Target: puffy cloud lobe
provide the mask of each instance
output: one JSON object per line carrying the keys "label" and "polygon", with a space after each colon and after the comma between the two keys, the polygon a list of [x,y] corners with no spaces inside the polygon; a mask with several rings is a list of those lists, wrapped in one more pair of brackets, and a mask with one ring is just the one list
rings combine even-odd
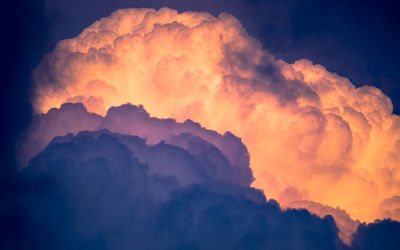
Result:
{"label": "puffy cloud lobe", "polygon": [[387,219],[380,221],[379,219],[372,224],[361,224],[357,231],[354,235],[352,240],[352,244],[354,249],[363,249],[367,250],[371,249],[393,249],[393,250],[398,248],[398,244],[397,242],[400,236],[400,223],[389,219]]}
{"label": "puffy cloud lobe", "polygon": [[356,221],[352,220],[350,216],[343,210],[339,208],[334,208],[311,201],[307,201],[298,199],[299,201],[292,202],[285,204],[288,208],[307,209],[311,213],[313,213],[322,217],[328,215],[333,216],[337,225],[339,229],[339,235],[343,242],[350,245],[353,234],[357,229],[361,221]]}
{"label": "puffy cloud lobe", "polygon": [[379,204],[379,208],[378,209],[381,214],[382,217],[387,218],[392,218],[398,220],[400,220],[400,196],[394,196],[384,200]]}
{"label": "puffy cloud lobe", "polygon": [[[124,136],[119,136],[120,140],[132,151],[137,159],[148,164],[152,173],[165,174],[174,173],[181,183],[186,185],[200,182],[205,179],[235,182],[243,186],[249,186],[253,180],[252,172],[249,166],[249,157],[246,147],[242,144],[241,140],[229,132],[222,136],[214,131],[203,128],[198,124],[188,120],[183,123],[178,123],[172,119],[160,119],[152,117],[140,106],[126,105],[111,108],[105,117],[87,112],[82,104],[67,104],[62,105],[61,109],[53,109],[46,113],[34,117],[25,137],[21,139],[21,164],[25,164],[31,158],[46,147],[49,142],[56,136],[72,135],[84,130],[91,131],[102,129],[106,129],[110,131],[127,135],[136,135],[144,138]],[[165,161],[170,163],[170,168],[163,167]],[[147,148],[147,144],[152,145]]]}
{"label": "puffy cloud lobe", "polygon": [[274,198],[284,197],[288,187],[294,187],[300,195],[290,196],[296,199],[311,200],[333,207],[342,207],[355,219],[371,221],[381,216],[379,202],[399,194],[400,135],[399,117],[392,114],[391,100],[378,89],[371,87],[356,88],[350,81],[306,60],[301,60],[291,64],[275,59],[258,41],[247,34],[237,19],[225,13],[215,17],[207,13],[189,12],[179,13],[170,9],[164,8],[157,11],[150,9],[129,9],[116,11],[111,16],[98,20],[76,37],[59,42],[52,53],[46,56],[35,72],[34,79],[36,86],[33,104],[37,112],[42,113],[65,102],[83,102],[89,111],[104,115],[109,107],[125,103],[142,104],[154,116],[175,118],[179,122],[192,119],[217,132],[231,131],[242,139],[247,146],[251,156],[251,167],[256,179],[254,186],[261,188]]}

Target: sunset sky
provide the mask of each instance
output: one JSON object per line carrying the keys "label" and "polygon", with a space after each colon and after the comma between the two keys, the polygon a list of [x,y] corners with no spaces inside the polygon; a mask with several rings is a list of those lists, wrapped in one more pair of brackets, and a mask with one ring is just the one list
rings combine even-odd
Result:
{"label": "sunset sky", "polygon": [[400,86],[397,82],[400,55],[399,6],[390,1],[251,1],[247,0],[221,1],[61,1],[12,2],[2,9],[4,61],[2,65],[6,78],[1,86],[3,122],[0,189],[3,208],[0,212],[2,249],[352,249],[398,249],[400,233],[400,154]]}

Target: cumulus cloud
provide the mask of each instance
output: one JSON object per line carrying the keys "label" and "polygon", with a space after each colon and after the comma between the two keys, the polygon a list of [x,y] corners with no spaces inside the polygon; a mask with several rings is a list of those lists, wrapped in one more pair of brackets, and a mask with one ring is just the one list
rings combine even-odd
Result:
{"label": "cumulus cloud", "polygon": [[[89,111],[102,115],[106,113],[108,108],[129,102],[137,105],[142,104],[153,116],[165,118],[171,117],[180,122],[190,119],[220,133],[230,131],[241,138],[248,148],[251,156],[251,166],[256,180],[253,185],[264,190],[270,198],[293,197],[285,201],[310,200],[333,207],[339,207],[346,210],[352,218],[369,221],[382,216],[379,207],[380,202],[399,194],[400,117],[392,114],[391,100],[378,89],[366,86],[357,88],[347,79],[330,72],[321,66],[304,59],[291,64],[275,58],[255,39],[248,35],[237,19],[223,12],[217,18],[207,13],[193,12],[178,13],[174,10],[164,8],[157,11],[152,9],[129,9],[116,11],[111,16],[98,20],[76,37],[59,42],[53,51],[45,57],[34,73],[35,91],[33,104],[37,113],[44,113],[66,102],[82,102]],[[296,188],[296,195],[287,195],[290,187]],[[177,139],[177,146],[187,143]],[[220,149],[230,161],[230,154]],[[396,210],[398,205],[390,208]]]}
{"label": "cumulus cloud", "polygon": [[400,196],[395,195],[380,202],[378,210],[383,218],[391,218],[400,221]]}
{"label": "cumulus cloud", "polygon": [[353,249],[361,250],[362,249],[368,250],[377,249],[393,249],[393,250],[398,248],[398,244],[397,242],[400,236],[400,223],[389,219],[384,220],[378,220],[374,223],[368,224],[362,224],[359,226],[357,231],[354,235],[352,241],[352,245]]}
{"label": "cumulus cloud", "polygon": [[346,212],[346,211],[339,208],[335,208],[324,205],[316,202],[303,200],[298,200],[298,201],[287,203],[284,205],[288,208],[306,209],[310,212],[323,217],[329,215],[333,216],[337,225],[339,229],[339,235],[343,242],[350,245],[352,238],[353,234],[357,229],[361,221],[354,221]]}
{"label": "cumulus cloud", "polygon": [[[37,154],[21,172],[14,183],[4,182],[0,177],[0,186],[19,194],[7,200],[8,206],[0,210],[0,218],[7,223],[0,225],[2,232],[0,244],[4,249],[130,249],[232,249],[367,249],[394,249],[398,244],[399,223],[391,221],[378,222],[374,224],[361,224],[350,245],[343,245],[338,236],[338,230],[332,217],[328,215],[323,218],[310,214],[307,210],[281,209],[275,200],[266,200],[261,191],[238,183],[204,177],[189,185],[180,181],[182,173],[197,174],[199,170],[192,167],[208,168],[195,163],[196,156],[186,149],[162,142],[155,145],[147,145],[144,139],[136,136],[116,134],[105,130],[80,132],[76,135],[69,134],[62,137],[55,137],[44,150]],[[143,162],[143,158],[148,159],[162,157],[164,161]],[[175,171],[176,167],[181,168],[179,172]],[[156,170],[164,168],[162,172]]]}
{"label": "cumulus cloud", "polygon": [[[329,216],[322,219],[303,210],[294,210],[282,211],[273,199],[267,202],[260,191],[231,182],[211,181],[205,178],[194,185],[183,186],[178,180],[181,173],[175,172],[172,168],[182,165],[192,172],[196,171],[193,162],[188,162],[186,157],[180,157],[164,143],[158,145],[164,149],[152,151],[153,146],[146,145],[139,137],[115,134],[104,131],[82,132],[75,136],[57,137],[23,169],[22,175],[32,183],[42,183],[24,195],[24,215],[27,219],[26,238],[21,244],[27,244],[32,249],[105,249],[164,249],[261,249],[268,248],[291,249],[340,249],[345,246],[339,240],[334,220]],[[163,162],[144,164],[135,156],[144,154],[154,158],[162,156]],[[161,174],[152,172],[152,168],[165,168],[171,170]],[[184,149],[180,148],[182,154],[191,155]],[[163,156],[169,154],[169,159]]]}
{"label": "cumulus cloud", "polygon": [[[119,136],[126,146],[135,152],[135,157],[148,164],[152,173],[166,174],[174,172],[179,181],[187,185],[196,183],[205,178],[212,180],[228,181],[249,187],[253,179],[252,171],[249,167],[249,156],[246,148],[239,138],[228,132],[222,135],[210,130],[203,128],[198,124],[188,120],[183,123],[178,123],[172,119],[160,119],[152,117],[146,112],[142,106],[135,106],[127,104],[109,109],[105,117],[88,112],[82,104],[65,103],[58,109],[54,108],[45,114],[38,115],[33,118],[30,126],[21,140],[20,153],[20,161],[23,166],[34,156],[45,148],[52,139],[57,136],[73,135],[81,131],[92,131],[103,129],[126,135],[135,135],[143,138]],[[162,167],[164,161],[169,162],[176,161],[167,169]],[[189,151],[189,155],[184,152]],[[143,149],[146,145],[150,146]]]}

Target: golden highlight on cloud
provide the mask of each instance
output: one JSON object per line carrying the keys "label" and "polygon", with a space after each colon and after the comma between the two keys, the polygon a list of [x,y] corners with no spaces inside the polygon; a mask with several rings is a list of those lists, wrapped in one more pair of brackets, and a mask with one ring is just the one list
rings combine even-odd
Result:
{"label": "golden highlight on cloud", "polygon": [[256,179],[252,186],[263,189],[268,198],[274,198],[284,205],[304,200],[308,200],[343,209],[354,219],[368,221],[389,216],[399,221],[400,167],[400,118],[392,113],[392,101],[377,88],[366,86],[357,89],[349,80],[307,60],[300,60],[292,64],[277,59],[263,47],[259,41],[249,36],[238,20],[228,14],[222,13],[217,18],[207,13],[191,12],[178,13],[174,10],[164,8],[157,11],[152,9],[127,9],[114,12],[111,16],[98,20],[74,38],[60,41],[52,52],[45,57],[34,73],[35,91],[33,102],[36,113],[43,113],[66,102],[82,102],[90,112],[104,115],[108,108],[126,103],[142,104],[152,116],[163,118],[173,117],[179,122],[191,119],[210,129],[223,133],[228,130],[240,137],[248,148],[251,157],[250,164]]}

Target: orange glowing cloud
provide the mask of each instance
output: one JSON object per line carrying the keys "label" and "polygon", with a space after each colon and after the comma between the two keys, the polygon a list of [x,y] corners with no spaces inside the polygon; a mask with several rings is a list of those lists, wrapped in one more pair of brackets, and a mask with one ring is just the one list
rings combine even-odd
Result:
{"label": "orange glowing cloud", "polygon": [[249,36],[237,19],[230,15],[222,13],[217,18],[207,13],[191,12],[179,13],[165,7],[157,11],[152,9],[127,9],[114,12],[111,16],[98,20],[76,37],[59,42],[52,53],[46,55],[34,74],[35,92],[33,103],[36,112],[43,113],[66,102],[82,102],[89,111],[103,115],[109,107],[127,103],[142,104],[152,116],[164,118],[171,117],[180,122],[189,119],[199,122],[204,126],[222,133],[229,131],[240,137],[247,146],[251,157],[251,167],[256,179],[253,185],[265,191],[267,197],[276,199],[284,205],[303,200],[310,200],[330,206],[343,208],[355,219],[371,221],[388,215],[399,220],[400,168],[400,118],[392,113],[392,101],[377,88],[366,86],[357,88],[347,79],[327,71],[324,67],[303,59],[291,64],[277,59],[262,47],[259,41]]}

